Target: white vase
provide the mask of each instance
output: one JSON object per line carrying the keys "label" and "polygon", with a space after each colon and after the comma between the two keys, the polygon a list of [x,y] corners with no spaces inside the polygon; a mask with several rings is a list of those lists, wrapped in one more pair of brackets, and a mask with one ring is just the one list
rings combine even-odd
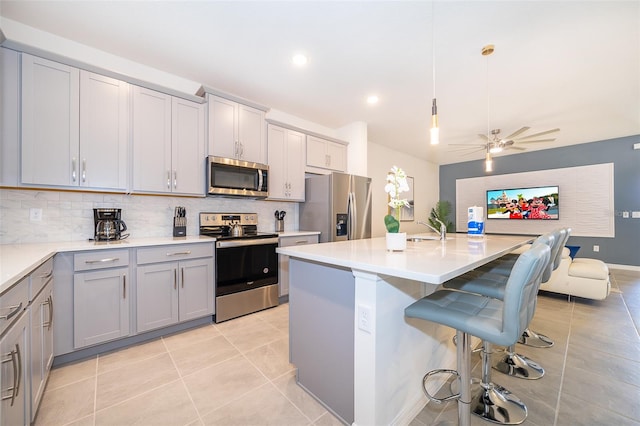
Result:
{"label": "white vase", "polygon": [[402,251],[406,249],[406,233],[386,233],[386,247],[388,251]]}

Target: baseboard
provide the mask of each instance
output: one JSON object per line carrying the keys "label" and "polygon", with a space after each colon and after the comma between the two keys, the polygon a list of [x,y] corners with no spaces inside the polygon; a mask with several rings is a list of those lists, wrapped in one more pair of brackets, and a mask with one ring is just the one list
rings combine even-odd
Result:
{"label": "baseboard", "polygon": [[640,266],[628,265],[615,264],[611,264],[607,263],[608,268],[610,269],[614,269],[627,270],[640,272]]}

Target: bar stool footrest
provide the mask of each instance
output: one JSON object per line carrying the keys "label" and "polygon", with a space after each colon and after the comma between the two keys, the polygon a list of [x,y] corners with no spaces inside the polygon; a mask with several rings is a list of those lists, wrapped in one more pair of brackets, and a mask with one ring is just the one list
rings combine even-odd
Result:
{"label": "bar stool footrest", "polygon": [[449,369],[437,369],[427,372],[423,378],[423,391],[429,400],[439,404],[455,399],[460,399],[460,393],[454,393],[451,389],[451,394],[443,397],[438,397],[431,395],[427,389],[427,382],[431,379],[438,375],[446,375],[450,377],[445,380],[445,383],[449,382],[452,376],[456,376],[456,380],[452,383],[457,383],[459,380],[459,375],[458,371]]}

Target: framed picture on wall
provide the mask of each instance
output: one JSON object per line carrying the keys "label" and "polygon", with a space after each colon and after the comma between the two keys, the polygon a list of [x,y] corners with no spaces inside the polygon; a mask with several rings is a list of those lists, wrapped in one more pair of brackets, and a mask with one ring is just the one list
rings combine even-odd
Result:
{"label": "framed picture on wall", "polygon": [[410,206],[411,207],[402,207],[400,211],[400,221],[414,221],[414,178],[407,176],[407,182],[410,190],[406,194],[406,198]]}

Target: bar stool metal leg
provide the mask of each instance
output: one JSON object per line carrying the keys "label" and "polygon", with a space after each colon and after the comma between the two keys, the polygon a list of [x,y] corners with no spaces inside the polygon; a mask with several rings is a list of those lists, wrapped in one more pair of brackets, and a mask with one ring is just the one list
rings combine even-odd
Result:
{"label": "bar stool metal leg", "polygon": [[527,407],[523,402],[509,391],[501,386],[491,382],[491,363],[490,359],[492,350],[489,342],[484,341],[482,355],[482,381],[478,387],[474,387],[471,407],[472,413],[490,422],[507,425],[519,424],[523,423],[527,416]]}
{"label": "bar stool metal leg", "polygon": [[456,333],[458,344],[456,348],[457,354],[457,367],[460,383],[460,395],[458,401],[458,417],[460,426],[469,426],[471,415],[471,364],[470,337],[467,333],[457,330]]}
{"label": "bar stool metal leg", "polygon": [[498,359],[493,362],[493,368],[507,375],[523,379],[533,380],[538,379],[544,376],[545,372],[544,368],[531,359],[517,353],[515,353],[515,345],[508,346],[503,355]]}
{"label": "bar stool metal leg", "polygon": [[522,335],[518,342],[525,345],[533,347],[542,348],[548,348],[553,346],[554,344],[553,340],[546,336],[535,332],[527,328]]}

